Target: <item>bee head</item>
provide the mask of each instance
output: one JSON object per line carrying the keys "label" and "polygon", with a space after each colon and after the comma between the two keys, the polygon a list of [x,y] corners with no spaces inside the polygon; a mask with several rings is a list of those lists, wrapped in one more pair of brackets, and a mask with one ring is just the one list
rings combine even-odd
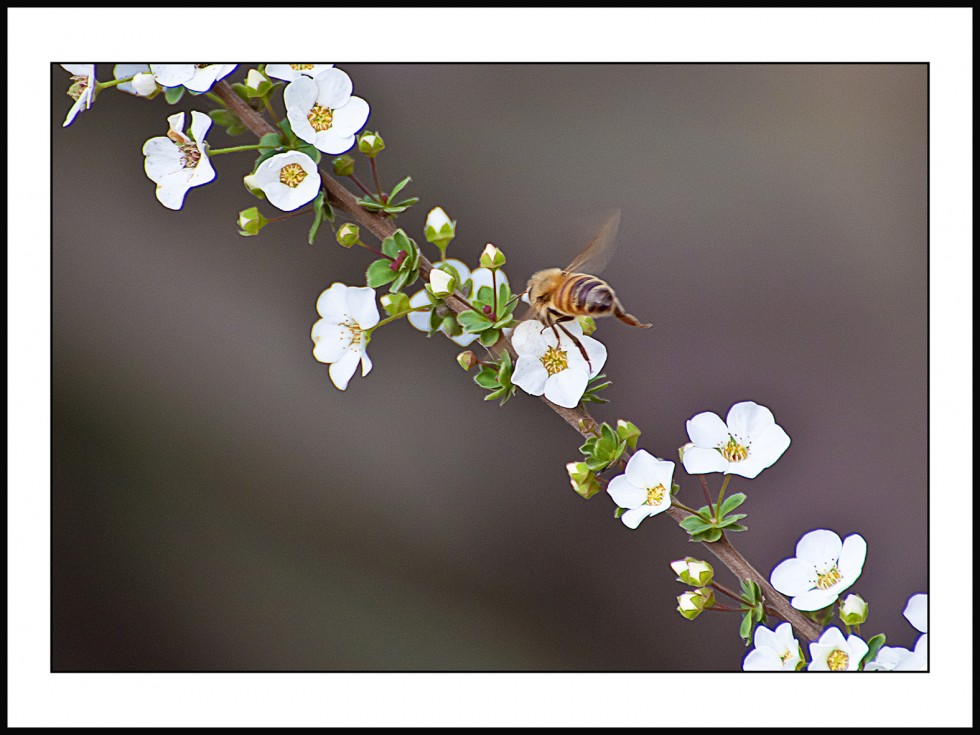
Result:
{"label": "bee head", "polygon": [[547,302],[551,297],[555,289],[561,284],[562,276],[562,271],[558,268],[552,268],[539,271],[532,275],[528,282],[526,290],[531,307],[539,306]]}

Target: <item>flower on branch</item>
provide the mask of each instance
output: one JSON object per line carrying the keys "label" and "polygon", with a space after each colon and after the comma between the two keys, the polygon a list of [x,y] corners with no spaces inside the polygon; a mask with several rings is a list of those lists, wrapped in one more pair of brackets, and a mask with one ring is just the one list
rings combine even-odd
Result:
{"label": "flower on branch", "polygon": [[185,113],[181,112],[168,117],[170,129],[166,136],[152,138],[145,143],[142,150],[146,158],[144,167],[148,177],[157,184],[156,196],[163,205],[174,210],[180,209],[189,188],[205,184],[213,180],[216,174],[208,158],[207,149],[204,138],[212,123],[211,118],[202,112],[191,111],[191,128],[188,136],[183,132]]}
{"label": "flower on branch", "polygon": [[265,73],[270,77],[289,82],[291,82],[303,76],[311,78],[315,78],[320,74],[334,66],[332,63],[328,63],[312,64],[308,63],[306,64],[267,64],[265,68]]}
{"label": "flower on branch", "polygon": [[270,203],[283,211],[292,211],[316,198],[321,186],[321,181],[316,162],[305,153],[298,151],[288,151],[273,156],[263,161],[255,172],[254,179],[255,185],[264,192]]}
{"label": "flower on branch", "polygon": [[237,68],[237,64],[149,64],[152,72],[158,83],[164,87],[173,87],[182,86],[194,92],[201,93],[209,91],[214,84],[231,73]]}
{"label": "flower on branch", "polygon": [[657,459],[645,450],[640,449],[627,462],[625,473],[613,478],[609,483],[607,492],[618,506],[627,509],[621,518],[624,524],[631,529],[636,529],[642,520],[667,510],[671,504],[671,493],[672,477],[675,466],[673,462]]}
{"label": "flower on branch", "polygon": [[566,408],[575,408],[585,392],[589,379],[596,376],[605,364],[607,353],[605,346],[593,338],[584,336],[580,325],[574,321],[565,322],[561,326],[577,339],[588,357],[583,356],[579,346],[558,328],[547,327],[537,320],[527,320],[519,324],[513,332],[512,343],[518,354],[518,358],[512,382],[531,395],[538,396],[543,395],[551,402]]}
{"label": "flower on branch", "polygon": [[916,594],[910,598],[903,613],[907,620],[922,634],[917,640],[913,651],[903,647],[883,647],[879,650],[875,659],[867,664],[865,668],[869,671],[926,671],[928,666],[927,606],[929,597],[925,594]]}
{"label": "flower on branch", "polygon": [[134,78],[130,81],[121,83],[116,86],[119,90],[136,96],[147,97],[153,96],[160,88],[148,64],[144,63],[135,64],[115,64],[113,71],[114,79]]}
{"label": "flower on branch", "polygon": [[313,356],[320,362],[330,364],[329,373],[331,380],[338,389],[345,390],[359,363],[362,376],[367,376],[373,365],[366,352],[368,337],[364,332],[378,324],[380,317],[375,299],[376,293],[374,289],[365,287],[350,287],[338,282],[321,293],[317,301],[317,310],[321,317],[312,327],[311,337],[314,343]]}
{"label": "flower on branch", "polygon": [[705,412],[695,416],[687,422],[687,431],[694,446],[686,448],[683,454],[683,463],[686,471],[691,474],[700,474],[720,472],[754,478],[764,469],[772,465],[783,454],[790,444],[790,438],[782,428],[777,425],[770,410],[753,402],[749,401],[732,405],[725,422],[715,413]]}
{"label": "flower on branch", "polygon": [[867,551],[866,541],[858,534],[849,535],[843,542],[837,534],[830,530],[820,529],[805,534],[796,545],[796,557],[784,560],[771,573],[770,582],[776,590],[792,598],[791,603],[794,608],[803,611],[817,611],[834,603],[842,592],[851,587],[861,574]]}
{"label": "flower on branch", "polygon": [[747,654],[743,661],[742,667],[744,671],[796,671],[803,659],[802,653],[799,642],[793,635],[791,623],[785,622],[771,630],[762,625],[756,626],[754,634],[754,649]]}
{"label": "flower on branch", "polygon": [[329,68],[314,79],[301,75],[286,87],[283,97],[288,119],[295,135],[327,154],[342,154],[354,145],[356,133],[364,127],[370,114],[370,107],[366,101],[351,94],[353,86],[349,76],[340,69]]}
{"label": "flower on branch", "polygon": [[96,88],[96,68],[94,64],[61,64],[62,68],[71,73],[71,84],[67,93],[75,102],[70,109],[63,124],[63,128],[69,126],[82,109],[88,110],[94,100]]}
{"label": "flower on branch", "polygon": [[864,656],[868,653],[869,647],[867,643],[857,635],[849,635],[846,640],[840,630],[835,627],[830,627],[823,633],[818,641],[809,643],[811,661],[807,668],[808,671],[857,671]]}

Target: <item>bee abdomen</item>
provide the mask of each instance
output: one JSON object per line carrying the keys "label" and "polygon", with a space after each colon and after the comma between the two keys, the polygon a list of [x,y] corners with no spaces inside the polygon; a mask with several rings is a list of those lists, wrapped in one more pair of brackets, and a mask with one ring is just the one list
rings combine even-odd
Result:
{"label": "bee abdomen", "polygon": [[583,274],[578,274],[569,277],[559,290],[557,301],[559,307],[571,314],[600,314],[609,312],[616,300],[615,296],[610,287],[602,280],[594,276]]}

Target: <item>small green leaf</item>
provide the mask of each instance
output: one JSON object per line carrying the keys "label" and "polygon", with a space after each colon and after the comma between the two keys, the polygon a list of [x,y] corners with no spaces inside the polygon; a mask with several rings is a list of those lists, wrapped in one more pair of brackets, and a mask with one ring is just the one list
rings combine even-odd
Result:
{"label": "small green leaf", "polygon": [[679,524],[680,526],[691,533],[702,532],[712,527],[710,524],[704,523],[701,519],[694,515],[689,515],[682,520]]}
{"label": "small green leaf", "polygon": [[746,648],[751,644],[753,636],[754,622],[751,613],[746,613],[743,617],[740,627],[739,635],[745,642]]}
{"label": "small green leaf", "polygon": [[376,288],[391,282],[398,277],[398,273],[390,269],[390,262],[386,259],[378,259],[371,263],[366,272],[366,282],[369,287]]}
{"label": "small green leaf", "polygon": [[412,180],[410,175],[394,186],[389,194],[389,200],[393,200],[400,191]]}
{"label": "small green leaf", "polygon": [[296,137],[292,130],[291,125],[288,118],[284,118],[278,122],[278,127],[282,130],[286,140],[293,144],[297,141]]}
{"label": "small green leaf", "polygon": [[479,342],[486,347],[490,347],[498,341],[500,334],[499,330],[495,329],[487,329],[479,333]]}
{"label": "small green leaf", "polygon": [[466,333],[478,333],[491,327],[492,323],[483,315],[471,310],[468,310],[461,313],[457,316],[457,320]]}
{"label": "small green leaf", "polygon": [[185,91],[185,87],[181,86],[166,88],[164,95],[167,103],[173,105],[178,103],[182,97]]}
{"label": "small green leaf", "polygon": [[863,669],[867,664],[875,659],[880,649],[886,643],[886,636],[883,634],[879,634],[868,640],[868,651],[861,661],[860,668]]}
{"label": "small green leaf", "polygon": [[735,523],[742,518],[746,517],[746,514],[733,514],[725,518],[715,524],[718,528],[726,528],[731,525]]}
{"label": "small green leaf", "polygon": [[490,390],[500,388],[496,372],[492,366],[485,365],[481,369],[474,377],[474,381],[481,387]]}
{"label": "small green leaf", "polygon": [[627,509],[617,507],[614,513],[614,518],[620,519],[619,518],[625,513]]}
{"label": "small green leaf", "polygon": [[743,493],[735,493],[724,499],[721,506],[721,514],[723,517],[739,506],[746,500],[746,495]]}
{"label": "small green leaf", "polygon": [[322,189],[313,201],[314,215],[314,220],[308,235],[308,244],[312,245],[321,223],[323,219],[324,212],[321,205],[325,197],[325,193]]}

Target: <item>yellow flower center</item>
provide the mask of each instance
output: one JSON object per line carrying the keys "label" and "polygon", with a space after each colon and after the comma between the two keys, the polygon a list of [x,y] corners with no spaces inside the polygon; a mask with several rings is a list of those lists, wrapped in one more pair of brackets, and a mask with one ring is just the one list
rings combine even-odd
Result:
{"label": "yellow flower center", "polygon": [[183,168],[195,168],[198,164],[201,158],[201,152],[197,145],[193,143],[189,143],[178,146],[181,154],[181,164]]}
{"label": "yellow flower center", "polygon": [[206,63],[196,63],[198,64],[194,64],[194,67],[198,69],[202,69],[206,68],[212,64]]}
{"label": "yellow flower center", "polygon": [[315,131],[322,132],[330,129],[332,125],[333,113],[332,109],[315,104],[308,114],[308,120]]}
{"label": "yellow flower center", "polygon": [[67,93],[73,100],[77,101],[89,86],[89,80],[87,76],[83,76],[73,75],[70,80],[71,84],[67,92]]}
{"label": "yellow flower center", "polygon": [[312,70],[314,68],[314,64],[289,64],[290,68],[294,70],[299,72]]}
{"label": "yellow flower center", "polygon": [[785,664],[789,660],[793,657],[793,653],[788,649],[786,649],[779,656],[781,663]]}
{"label": "yellow flower center", "polygon": [[291,188],[297,188],[307,176],[307,172],[297,163],[290,163],[281,168],[279,177],[281,183]]}
{"label": "yellow flower center", "polygon": [[728,442],[724,447],[721,447],[720,450],[725,459],[730,462],[739,462],[748,458],[748,448],[738,443],[731,435]]}
{"label": "yellow flower center", "polygon": [[823,573],[819,574],[816,585],[819,590],[827,590],[842,580],[842,575],[835,563],[832,567]]}
{"label": "yellow flower center", "polygon": [[540,358],[541,362],[550,376],[554,375],[566,369],[568,365],[567,353],[551,346]]}
{"label": "yellow flower center", "polygon": [[848,653],[840,649],[836,649],[830,653],[827,659],[828,667],[833,671],[845,671],[848,669],[849,657]]}
{"label": "yellow flower center", "polygon": [[659,484],[652,488],[647,488],[647,497],[645,504],[652,506],[658,506],[663,500],[667,491],[662,484]]}
{"label": "yellow flower center", "polygon": [[352,320],[342,323],[350,330],[351,336],[348,346],[349,348],[356,347],[361,344],[363,337],[363,330],[357,323]]}

